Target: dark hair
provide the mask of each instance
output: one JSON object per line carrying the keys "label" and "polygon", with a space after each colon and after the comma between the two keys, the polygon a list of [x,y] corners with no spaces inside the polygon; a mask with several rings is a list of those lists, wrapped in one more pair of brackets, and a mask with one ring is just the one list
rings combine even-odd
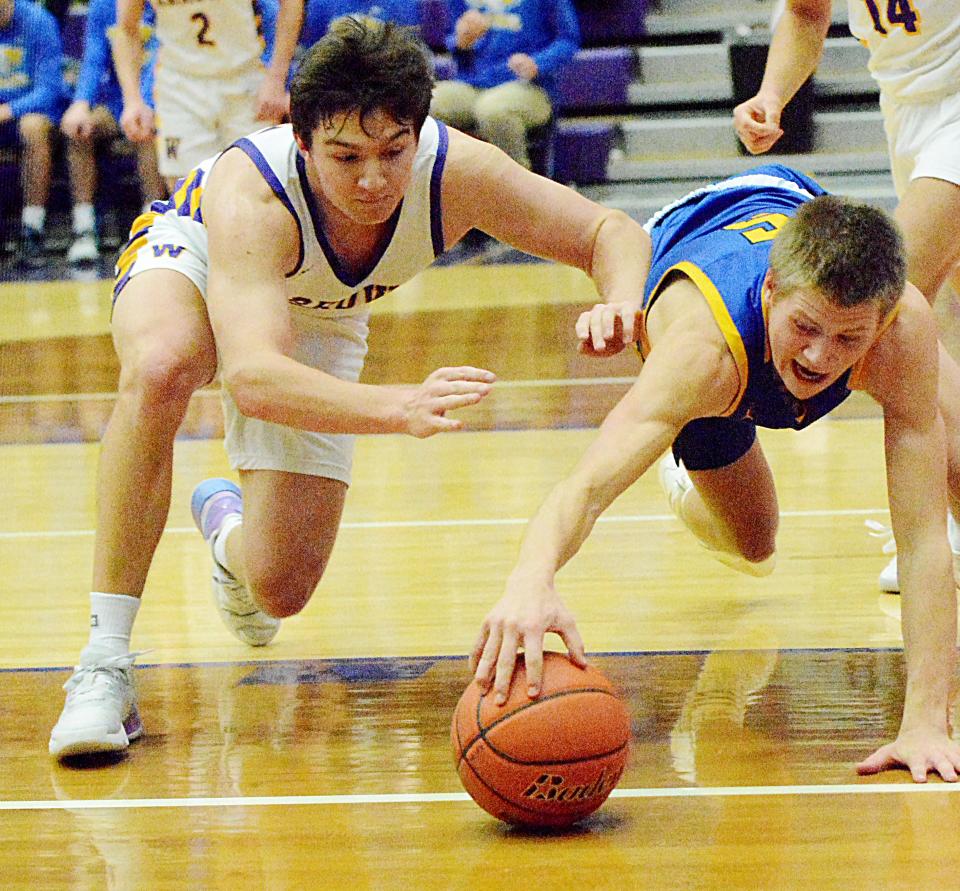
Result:
{"label": "dark hair", "polygon": [[359,113],[361,126],[369,113],[384,109],[397,123],[411,123],[417,136],[429,111],[433,82],[432,66],[426,49],[417,36],[415,30],[369,18],[346,16],[334,22],[327,34],[314,44],[304,57],[291,83],[290,115],[295,135],[310,149],[314,130],[321,124],[328,125],[337,115]]}
{"label": "dark hair", "polygon": [[822,195],[804,204],[793,218],[784,225],[771,250],[770,265],[777,288],[784,292],[803,287],[813,287],[838,306],[848,307],[875,300],[884,316],[902,295],[906,281],[906,258],[904,242],[898,226],[888,214],[873,206],[833,195]]}

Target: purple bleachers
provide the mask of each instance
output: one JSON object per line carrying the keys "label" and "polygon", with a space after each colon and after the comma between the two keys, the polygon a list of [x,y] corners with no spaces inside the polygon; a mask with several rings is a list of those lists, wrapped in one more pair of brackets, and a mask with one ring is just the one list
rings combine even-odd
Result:
{"label": "purple bleachers", "polygon": [[620,45],[636,43],[645,33],[644,24],[649,0],[574,0],[580,24],[582,43],[584,47]]}
{"label": "purple bleachers", "polygon": [[617,135],[615,124],[570,120],[561,120],[557,126],[554,141],[553,178],[561,183],[601,183],[606,181],[607,163]]}
{"label": "purple bleachers", "polygon": [[625,105],[628,100],[628,88],[635,75],[636,55],[632,49],[625,47],[611,47],[582,50],[578,51],[571,63],[565,66],[558,80],[560,109],[586,109]]}

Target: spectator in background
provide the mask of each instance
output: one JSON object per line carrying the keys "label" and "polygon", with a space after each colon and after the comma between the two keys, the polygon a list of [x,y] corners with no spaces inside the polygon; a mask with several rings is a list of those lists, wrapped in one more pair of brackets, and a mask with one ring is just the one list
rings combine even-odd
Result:
{"label": "spectator in background", "polygon": [[62,107],[61,52],[60,34],[54,17],[40,6],[27,0],[0,0],[0,147],[19,146],[22,151],[21,174],[23,194],[21,225],[21,259],[26,265],[37,266],[42,262],[47,201],[50,189],[52,154],[51,131]]}
{"label": "spectator in background", "polygon": [[203,160],[258,127],[281,121],[288,110],[286,82],[302,24],[303,0],[279,0],[257,0],[195,0],[189,3],[158,3],[155,7],[158,48],[154,95],[157,117],[141,95],[140,76],[143,60],[140,26],[146,0],[117,0],[117,32],[113,40],[114,61],[123,96],[123,110],[120,123],[125,135],[135,143],[156,139],[159,169],[170,186]]}
{"label": "spectator in background", "polygon": [[457,65],[458,79],[441,81],[434,88],[431,115],[455,127],[467,130],[499,147],[520,164],[529,169],[528,132],[549,122],[552,118],[557,76],[563,64],[571,60],[579,46],[579,25],[571,0],[450,0],[454,29],[447,42]]}
{"label": "spectator in background", "polygon": [[[122,110],[122,96],[111,56],[109,40],[116,27],[116,0],[91,0],[87,14],[83,56],[72,100],[59,125],[67,138],[67,152],[72,202],[72,226],[73,240],[67,255],[69,264],[93,263],[99,256],[94,200],[97,184],[96,150],[99,145],[120,135],[119,121]],[[158,171],[155,151],[151,142],[141,142],[136,145],[142,199],[145,205],[166,195],[166,189]],[[141,94],[152,104],[152,59],[148,59],[141,76]],[[153,19],[152,6],[145,9],[144,41],[149,40]]]}
{"label": "spectator in background", "polygon": [[382,0],[370,4],[364,0],[306,0],[300,40],[301,45],[307,49],[326,34],[332,22],[347,15],[363,18],[373,18],[382,21],[390,21],[403,26],[420,26],[420,10],[418,0]]}

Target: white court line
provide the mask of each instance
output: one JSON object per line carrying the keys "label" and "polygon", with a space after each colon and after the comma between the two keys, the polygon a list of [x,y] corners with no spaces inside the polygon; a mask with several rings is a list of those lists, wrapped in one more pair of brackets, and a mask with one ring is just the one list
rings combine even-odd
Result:
{"label": "white court line", "polygon": [[[0,810],[87,810],[221,807],[302,806],[405,804],[426,804],[469,801],[469,796],[464,792],[446,793],[417,793],[291,796],[212,797],[136,799],[0,801]],[[652,788],[614,789],[611,798],[716,798],[796,796],[901,794],[960,792],[960,784],[940,783],[922,783],[822,785]]]}
{"label": "white court line", "polygon": [[[636,377],[597,377],[595,378],[498,380],[494,386],[495,390],[504,389],[547,387],[552,388],[618,385],[631,385],[636,381]],[[56,394],[12,395],[0,396],[0,405],[15,404],[78,402],[108,400],[117,398],[117,391],[67,394]],[[220,397],[220,390],[197,390],[193,395],[197,397]],[[414,386],[417,382],[406,384],[388,384],[389,387],[405,387]]]}
{"label": "white court line", "polygon": [[[510,526],[523,525],[529,522],[529,518],[469,518],[465,519],[433,519],[402,521],[361,521],[341,523],[339,529],[446,528],[488,526]],[[851,516],[867,516],[889,513],[889,508],[875,508],[781,511],[780,516],[784,518]],[[94,529],[79,530],[27,531],[14,531],[0,532],[0,540],[65,538],[94,536]],[[675,514],[668,514],[600,516],[597,523],[656,523],[675,520]],[[167,527],[163,533],[169,535],[197,534],[196,526],[183,527]]]}

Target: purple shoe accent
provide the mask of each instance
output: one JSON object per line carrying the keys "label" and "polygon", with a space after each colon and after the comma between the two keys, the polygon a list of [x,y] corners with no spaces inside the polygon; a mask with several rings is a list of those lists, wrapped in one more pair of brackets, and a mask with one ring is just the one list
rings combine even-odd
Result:
{"label": "purple shoe accent", "polygon": [[218,531],[226,517],[231,514],[242,514],[242,500],[240,490],[234,483],[224,479],[209,479],[199,484],[194,491],[191,501],[191,511],[196,524],[207,541]]}
{"label": "purple shoe accent", "polygon": [[129,740],[134,740],[141,736],[143,732],[143,725],[138,710],[135,708],[126,718],[123,723],[124,730]]}

